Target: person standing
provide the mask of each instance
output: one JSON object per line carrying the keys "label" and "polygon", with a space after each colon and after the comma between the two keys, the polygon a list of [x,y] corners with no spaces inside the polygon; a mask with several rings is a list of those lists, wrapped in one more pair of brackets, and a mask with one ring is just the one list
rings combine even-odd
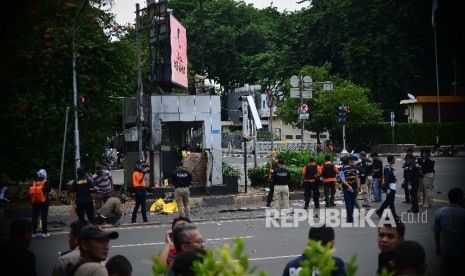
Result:
{"label": "person standing", "polygon": [[304,187],[304,209],[308,209],[310,201],[310,198],[313,192],[314,209],[319,209],[319,196],[320,196],[318,184],[317,177],[319,178],[318,173],[318,166],[315,161],[315,157],[310,157],[308,164],[305,165],[302,170],[302,184]]}
{"label": "person standing", "polygon": [[101,224],[109,223],[118,228],[120,224],[119,221],[123,214],[121,209],[121,205],[126,203],[127,198],[123,193],[117,197],[115,196],[109,198],[104,204],[101,208],[96,211],[96,223]]}
{"label": "person standing", "polygon": [[424,248],[417,242],[413,241],[403,241],[396,246],[393,252],[391,262],[390,262],[392,270],[395,272],[395,276],[420,276],[424,275],[427,267],[426,262],[426,256]]}
{"label": "person standing", "polygon": [[92,177],[98,189],[95,202],[95,208],[96,210],[100,209],[105,202],[110,198],[114,191],[114,186],[112,177],[111,173],[107,170],[105,170],[103,165],[99,164],[95,167],[95,172]]}
{"label": "person standing", "polygon": [[188,219],[184,217],[178,217],[174,218],[171,225],[171,229],[166,232],[165,237],[165,245],[162,251],[158,254],[157,258],[160,262],[161,263],[165,264],[170,265],[172,264],[177,254],[176,248],[174,246],[172,238],[173,238],[173,230],[178,226],[183,225],[189,223],[191,223],[190,219]]}
{"label": "person standing", "polygon": [[376,271],[377,275],[381,274],[382,270],[387,270],[387,272],[394,272],[390,264],[393,256],[393,253],[397,245],[404,241],[405,235],[405,225],[399,220],[395,220],[390,223],[387,223],[379,227],[378,228],[378,235],[377,239],[378,243],[378,247],[381,251],[378,256],[378,266]]}
{"label": "person standing", "polygon": [[51,185],[47,178],[47,173],[44,169],[40,169],[37,173],[37,180],[32,181],[32,185],[29,190],[29,193],[31,197],[32,205],[32,223],[33,237],[36,237],[37,233],[39,214],[42,222],[42,237],[49,237],[48,230],[48,216],[50,200],[49,198],[49,194],[51,191]]}
{"label": "person standing", "polygon": [[276,159],[270,164],[269,173],[269,191],[267,197],[267,207],[270,207],[273,200],[274,194],[274,185],[272,177],[273,171],[278,168],[278,159],[280,159],[283,157],[280,155],[278,155]]}
{"label": "person standing", "polygon": [[363,150],[360,154],[360,161],[358,164],[357,168],[360,174],[360,187],[362,191],[362,195],[363,201],[362,206],[365,207],[370,207],[370,197],[372,189],[373,179],[373,162],[371,159],[367,158],[367,155]]}
{"label": "person standing", "polygon": [[76,263],[72,269],[75,275],[89,275],[84,272],[94,271],[94,272],[98,271],[105,274],[92,274],[95,275],[108,275],[104,263],[107,259],[110,247],[109,243],[111,239],[116,239],[119,237],[119,233],[115,231],[108,232],[101,226],[93,224],[88,224],[81,229],[78,237],[79,243],[80,257],[78,263]]}
{"label": "person standing", "polygon": [[136,164],[133,172],[133,176],[132,180],[135,193],[135,204],[132,215],[131,223],[136,223],[137,213],[140,206],[141,212],[142,218],[144,223],[148,222],[146,210],[146,190],[145,175],[148,171],[143,160],[139,160]]}
{"label": "person standing", "polygon": [[343,166],[340,172],[340,179],[343,185],[342,187],[347,214],[347,218],[346,222],[353,223],[353,212],[356,206],[357,194],[360,187],[360,182],[359,173],[355,166],[355,161],[353,157],[343,158]]}
{"label": "person standing", "polygon": [[384,168],[384,180],[386,188],[386,193],[387,195],[385,200],[380,207],[375,213],[380,217],[381,217],[385,208],[389,207],[392,213],[393,217],[398,219],[400,218],[396,213],[394,202],[395,201],[396,185],[397,179],[396,179],[394,166],[395,162],[395,157],[392,155],[388,155],[387,159],[388,163]]}
{"label": "person standing", "polygon": [[290,179],[290,172],[285,166],[285,162],[281,157],[278,161],[278,168],[273,171],[272,177],[275,188],[273,202],[274,200],[274,208],[278,210],[279,214],[285,217],[289,211],[289,188],[288,184]]}
{"label": "person standing", "polygon": [[407,166],[404,170],[408,171],[407,172],[407,179],[405,179],[405,183],[409,183],[407,184],[410,185],[411,189],[410,194],[412,205],[411,209],[407,211],[413,213],[418,213],[419,211],[418,200],[418,192],[420,183],[420,165],[415,161],[415,157],[411,154],[407,154],[405,158]]}
{"label": "person standing", "polygon": [[37,276],[38,274],[36,268],[36,258],[33,252],[29,249],[32,239],[32,226],[30,221],[25,219],[12,219],[9,229],[9,239],[0,245],[0,266],[4,272],[3,276],[8,274],[4,271],[10,271],[10,275],[33,276]]}
{"label": "person standing", "polygon": [[[319,227],[311,227],[308,234],[308,239],[314,241],[321,242],[321,245],[325,247],[329,246],[331,249],[334,247],[335,237],[335,232],[333,228],[325,225]],[[302,254],[302,255],[287,263],[282,275],[287,276],[299,275],[302,269],[301,265],[302,261],[308,260],[306,254]],[[337,276],[346,275],[345,264],[343,260],[338,257],[332,256],[335,264],[333,272],[332,270],[330,275]],[[312,271],[310,275],[316,275],[316,271]]]}
{"label": "person standing", "polygon": [[382,160],[380,160],[377,152],[372,152],[370,156],[372,157],[373,165],[373,186],[374,202],[380,202],[382,201],[381,182],[381,181],[383,177],[383,164]]}
{"label": "person standing", "polygon": [[115,256],[110,257],[106,263],[105,264],[109,276],[131,276],[132,274],[132,266],[130,262],[125,256],[121,255],[113,255]]}
{"label": "person standing", "polygon": [[190,218],[190,205],[189,207],[190,194],[189,187],[192,181],[192,177],[191,173],[184,169],[183,168],[183,162],[179,160],[176,170],[173,171],[170,177],[170,181],[174,184],[174,193],[175,199],[178,209],[178,216],[183,217]]}
{"label": "person standing", "polygon": [[65,251],[61,253],[56,262],[52,271],[51,276],[65,276],[70,275],[73,268],[79,261],[80,259],[79,241],[78,239],[79,233],[83,227],[89,224],[87,220],[83,222],[76,220],[70,224],[70,231],[68,235],[68,241],[70,250]]}
{"label": "person standing", "polygon": [[334,202],[336,177],[339,172],[338,168],[331,161],[331,156],[326,154],[324,163],[319,167],[320,169],[319,173],[323,178],[323,182],[325,202],[325,207],[336,206]]}
{"label": "person standing", "polygon": [[84,222],[85,214],[90,223],[94,223],[94,209],[92,193],[93,191],[98,189],[93,181],[92,177],[87,176],[85,169],[81,167],[77,169],[77,179],[73,183],[71,187],[72,192],[76,192],[76,212],[78,217],[80,221]]}
{"label": "person standing", "polygon": [[405,161],[402,167],[403,171],[403,180],[401,186],[403,188],[405,197],[405,201],[401,202],[404,203],[411,203],[411,197],[409,188],[409,184],[410,174],[409,176],[410,170],[410,166],[408,162],[407,161],[407,156],[409,155],[413,155],[413,149],[411,148],[407,148],[406,152]]}
{"label": "person standing", "polygon": [[423,176],[423,192],[422,190],[423,200],[422,199],[423,204],[422,207],[427,208],[432,208],[433,204],[433,184],[435,172],[435,160],[432,158],[429,150],[425,150],[423,161],[421,165],[421,169]]}
{"label": "person standing", "polygon": [[455,187],[448,192],[449,205],[440,208],[436,212],[432,227],[434,233],[436,249],[436,254],[441,257],[440,270],[440,275],[461,275],[463,271],[462,263],[465,258],[465,207],[464,193],[461,188]]}

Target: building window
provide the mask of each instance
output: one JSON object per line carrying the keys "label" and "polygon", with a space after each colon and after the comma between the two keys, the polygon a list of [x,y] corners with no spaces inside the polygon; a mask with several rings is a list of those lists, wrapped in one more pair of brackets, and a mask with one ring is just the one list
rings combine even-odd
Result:
{"label": "building window", "polygon": [[302,136],[300,135],[296,135],[296,139],[302,139]]}
{"label": "building window", "polygon": [[285,138],[288,139],[293,139],[293,135],[286,135]]}

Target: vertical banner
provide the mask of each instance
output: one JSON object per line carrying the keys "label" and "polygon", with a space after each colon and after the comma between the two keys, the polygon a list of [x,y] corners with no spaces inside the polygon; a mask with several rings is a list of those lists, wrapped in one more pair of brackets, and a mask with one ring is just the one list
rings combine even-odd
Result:
{"label": "vertical banner", "polygon": [[171,13],[170,16],[170,35],[171,57],[171,82],[185,88],[189,87],[188,86],[187,71],[187,39],[186,30],[177,20]]}

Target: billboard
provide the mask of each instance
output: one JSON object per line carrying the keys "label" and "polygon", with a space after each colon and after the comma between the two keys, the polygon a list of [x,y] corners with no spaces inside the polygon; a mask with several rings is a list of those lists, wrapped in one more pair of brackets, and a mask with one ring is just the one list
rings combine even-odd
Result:
{"label": "billboard", "polygon": [[187,68],[187,37],[186,30],[177,20],[172,14],[169,14],[170,37],[171,61],[171,82],[179,86],[186,88],[188,87]]}

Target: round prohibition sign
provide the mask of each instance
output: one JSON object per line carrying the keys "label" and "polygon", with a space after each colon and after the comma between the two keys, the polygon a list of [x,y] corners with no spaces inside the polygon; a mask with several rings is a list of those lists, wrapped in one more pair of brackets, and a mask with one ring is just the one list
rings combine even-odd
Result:
{"label": "round prohibition sign", "polygon": [[307,104],[303,104],[301,105],[299,110],[300,114],[307,114],[308,112],[308,108]]}

